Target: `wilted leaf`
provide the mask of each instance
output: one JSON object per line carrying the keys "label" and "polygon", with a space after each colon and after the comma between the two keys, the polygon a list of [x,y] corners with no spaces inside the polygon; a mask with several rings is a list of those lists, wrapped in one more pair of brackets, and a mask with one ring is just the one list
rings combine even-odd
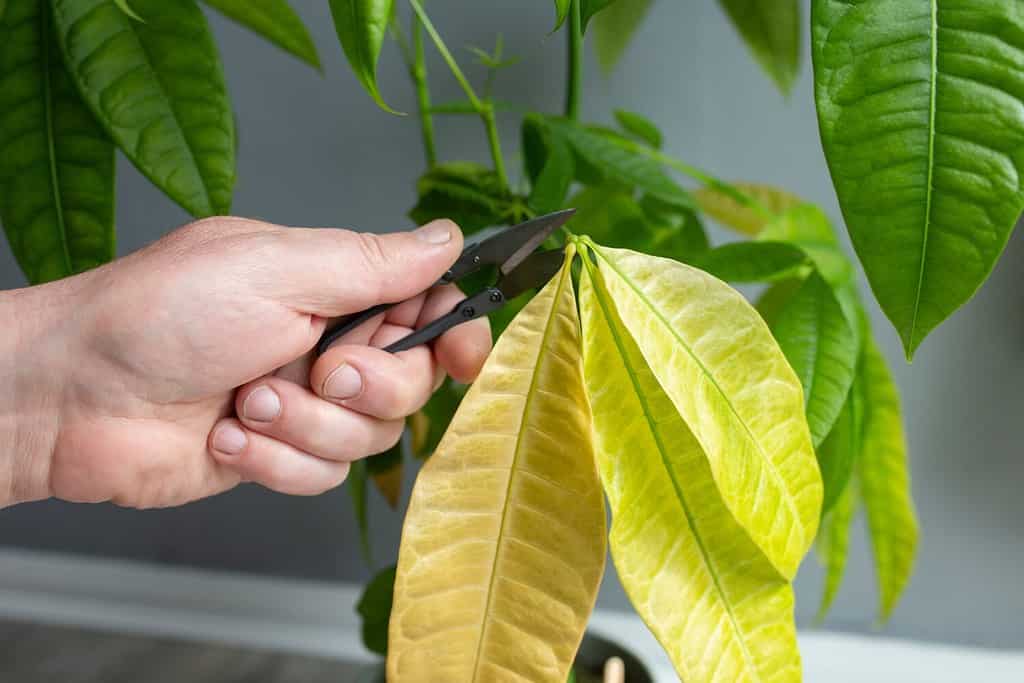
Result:
{"label": "wilted leaf", "polygon": [[380,107],[388,112],[395,113],[383,100],[377,82],[377,64],[393,10],[394,0],[329,0],[330,7],[337,35],[347,59],[353,71],[366,90]]}
{"label": "wilted leaf", "polygon": [[364,646],[370,651],[383,656],[387,656],[388,625],[392,609],[394,584],[396,575],[396,567],[392,566],[377,573],[366,586],[355,608],[362,620],[362,635]]}
{"label": "wilted leaf", "polygon": [[783,93],[789,94],[799,71],[801,51],[802,24],[800,18],[800,4],[798,0],[718,0],[725,10],[757,60]]}
{"label": "wilted leaf", "polygon": [[[805,203],[802,199],[784,190],[763,184],[737,182],[726,185],[735,191],[729,192],[721,187],[702,187],[693,193],[700,210],[725,227],[731,228],[743,234],[753,237],[757,236],[766,225],[780,215]],[[737,197],[742,197],[750,201],[740,201]]]}
{"label": "wilted leaf", "polygon": [[857,466],[861,497],[866,515],[880,591],[880,618],[884,621],[889,618],[912,574],[918,538],[918,525],[911,496],[909,470],[899,397],[885,360],[869,336],[865,341],[861,370],[864,400],[863,447]]}
{"label": "wilted leaf", "polygon": [[842,0],[814,0],[812,25],[817,109],[825,152],[852,241],[879,303],[900,334],[908,358],[928,334],[973,295],[990,273],[1024,207],[1024,115],[1024,17],[1019,0],[865,0],[853,3]]}
{"label": "wilted leaf", "polygon": [[11,0],[0,20],[0,216],[14,255],[30,282],[36,284],[65,277],[111,260],[115,255],[114,212],[114,146],[77,93],[65,69],[55,38],[48,4],[34,0]]}
{"label": "wilted leaf", "polygon": [[320,69],[320,62],[315,45],[302,21],[286,0],[203,0],[204,2],[240,24],[246,27],[315,68]]}
{"label": "wilted leaf", "polygon": [[648,119],[636,113],[619,109],[614,112],[615,117],[621,128],[639,141],[647,144],[654,148],[660,148],[663,141],[662,134],[655,124]]}
{"label": "wilted leaf", "polygon": [[132,0],[132,7],[145,20],[141,23],[129,17],[108,0],[53,0],[55,23],[65,59],[77,88],[100,123],[129,159],[159,188],[195,217],[229,213],[235,176],[235,145],[234,122],[216,44],[203,14],[195,3],[160,0]]}
{"label": "wilted leaf", "polygon": [[727,244],[701,253],[689,261],[690,264],[726,282],[746,283],[771,282],[798,276],[808,269],[808,260],[803,251],[793,245],[777,242],[737,242]]}
{"label": "wilted leaf", "polygon": [[816,272],[808,278],[775,316],[771,330],[787,359],[799,378],[803,387],[808,421],[813,442],[816,447],[822,443],[831,430],[842,409],[854,380],[859,354],[854,333],[846,318],[842,308],[829,285]]}
{"label": "wilted leaf", "polygon": [[793,618],[793,591],[732,516],[722,500],[704,452],[651,371],[598,276],[585,267],[580,287],[584,336],[585,376],[593,410],[598,464],[612,512],[611,547],[620,579],[636,609],[668,652],[682,680],[689,681],[726,681],[757,680],[800,681],[800,661]]}
{"label": "wilted leaf", "polygon": [[801,385],[762,319],[738,292],[703,272],[677,262],[619,249],[595,247],[598,264],[622,321],[631,332],[652,371],[704,451],[726,506],[783,577],[791,578],[813,540],[819,521],[822,487],[804,411]]}
{"label": "wilted leaf", "polygon": [[433,457],[425,465],[417,480],[403,530],[389,640],[388,679],[398,681],[455,681],[471,683],[509,679],[564,683],[591,612],[602,574],[605,554],[603,500],[593,458],[590,416],[583,384],[578,321],[568,261],[562,272],[537,295],[503,334]]}

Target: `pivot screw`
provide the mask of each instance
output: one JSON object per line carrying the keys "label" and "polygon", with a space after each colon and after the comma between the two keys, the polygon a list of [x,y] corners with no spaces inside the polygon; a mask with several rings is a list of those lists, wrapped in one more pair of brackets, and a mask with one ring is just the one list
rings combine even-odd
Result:
{"label": "pivot screw", "polygon": [[474,317],[476,313],[475,308],[471,306],[467,306],[467,307],[463,309],[462,313],[464,317],[469,318]]}
{"label": "pivot screw", "polygon": [[502,299],[502,294],[495,291],[490,294],[490,301],[496,303],[500,302]]}

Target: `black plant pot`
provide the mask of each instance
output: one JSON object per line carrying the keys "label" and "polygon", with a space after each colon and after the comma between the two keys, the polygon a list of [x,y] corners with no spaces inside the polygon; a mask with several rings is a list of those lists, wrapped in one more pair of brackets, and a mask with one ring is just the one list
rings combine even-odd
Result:
{"label": "black plant pot", "polygon": [[[600,683],[605,662],[612,657],[619,657],[623,661],[626,674],[625,683],[654,683],[654,679],[646,667],[636,655],[624,646],[600,636],[588,632],[585,636],[578,652],[574,666],[577,673],[577,683]],[[383,665],[373,665],[362,673],[354,683],[385,683]]]}

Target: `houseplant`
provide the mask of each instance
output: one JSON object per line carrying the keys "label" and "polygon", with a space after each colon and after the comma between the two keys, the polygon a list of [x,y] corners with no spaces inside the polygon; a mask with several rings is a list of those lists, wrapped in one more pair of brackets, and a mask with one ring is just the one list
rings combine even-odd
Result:
{"label": "houseplant", "polygon": [[[397,672],[404,657],[416,661],[414,585],[440,585],[405,561],[418,548],[444,553],[446,540],[430,530],[430,520],[462,529],[455,513],[429,519],[430,493],[454,478],[443,470],[464,463],[459,435],[483,433],[488,387],[510,380],[509,362],[541,378],[559,354],[570,359],[549,395],[573,396],[570,439],[559,442],[571,461],[550,476],[576,493],[558,509],[578,523],[566,539],[535,523],[519,541],[575,548],[567,575],[526,585],[556,593],[577,582],[570,609],[516,662],[551,662],[535,679],[562,677],[586,619],[603,558],[599,474],[612,507],[612,550],[628,591],[687,679],[702,680],[730,670],[796,676],[788,581],[825,511],[818,540],[828,567],[826,606],[842,577],[850,519],[858,506],[866,511],[875,552],[883,617],[891,611],[910,573],[916,537],[896,391],[868,330],[847,262],[822,211],[771,187],[725,183],[661,152],[658,129],[636,113],[616,112],[616,128],[580,124],[579,93],[584,34],[610,66],[651,4],[634,0],[555,2],[555,15],[568,44],[567,101],[561,116],[515,110],[472,86],[419,3],[392,21],[395,2],[331,2],[344,52],[370,94],[384,104],[373,69],[390,28],[411,69],[427,164],[413,218],[454,217],[467,232],[571,204],[581,209],[567,242],[579,255],[513,324],[417,487],[405,534],[391,656]],[[811,22],[821,135],[851,236],[877,298],[912,353],[926,334],[968,298],[989,272],[1020,212],[1019,170],[1022,18],[1014,2],[815,1]],[[198,217],[229,209],[236,137],[214,43],[193,0],[6,0],[0,20],[0,215],[19,263],[34,282],[92,267],[113,255],[113,153],[117,147],[177,202]],[[802,27],[796,1],[721,2],[768,73],[785,91],[798,68]],[[320,63],[302,27],[283,1],[207,1],[307,61]],[[431,131],[434,115],[479,117],[493,154],[492,166],[438,161]],[[412,451],[433,453],[464,390],[449,384],[411,425]],[[462,102],[431,103],[424,64],[425,43],[434,43],[466,93]],[[515,116],[522,121],[523,182],[514,185],[495,130],[497,116]],[[402,453],[395,450],[356,469],[351,483],[357,502],[370,477],[392,495]],[[805,503],[779,504],[781,528],[766,524],[753,474],[782,469],[779,460],[798,463],[770,489],[773,501],[795,500],[806,489]],[[643,526],[629,526],[634,507],[639,518],[676,531],[671,541],[702,560],[674,559]],[[710,249],[701,226],[702,215],[734,227],[750,239]],[[769,283],[755,314],[720,281]],[[524,406],[488,456],[493,466],[511,433],[549,428],[532,422]],[[706,630],[721,613],[736,645],[716,655]],[[791,443],[779,444],[756,418],[765,411],[790,426]],[[495,660],[480,638],[463,646],[474,658],[472,678],[487,679],[478,666]],[[670,594],[648,562],[664,555],[680,582]],[[468,621],[508,621],[490,598]],[[501,505],[499,529],[482,531],[498,549],[506,524],[518,524]],[[661,487],[665,510],[645,508],[644,484]],[[715,585],[707,609],[694,610],[700,579]],[[506,60],[498,49],[477,55],[493,75]],[[529,611],[536,623],[561,610],[540,600]],[[500,650],[514,640],[494,628],[486,638]],[[368,632],[387,621],[366,602]],[[616,438],[628,428],[637,449],[625,454]],[[525,470],[495,488],[502,503]],[[701,187],[688,192],[668,174],[681,172]],[[694,614],[698,632],[683,634],[678,619]],[[723,354],[736,353],[740,377],[730,375]],[[506,554],[528,570],[530,553]],[[778,662],[761,655],[769,645],[783,653]],[[481,578],[474,573],[457,576],[459,588]],[[745,334],[752,343],[735,350],[729,341]],[[745,569],[734,576],[711,569],[718,565]],[[658,262],[617,247],[673,259]],[[697,493],[679,484],[676,467]],[[578,286],[581,320],[572,302]],[[737,617],[740,604],[758,608]],[[530,503],[553,505],[553,495]]]}

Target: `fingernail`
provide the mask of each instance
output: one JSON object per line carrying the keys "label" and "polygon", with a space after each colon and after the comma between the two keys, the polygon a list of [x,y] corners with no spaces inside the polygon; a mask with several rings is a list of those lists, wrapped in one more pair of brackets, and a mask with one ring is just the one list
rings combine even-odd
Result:
{"label": "fingernail", "polygon": [[218,428],[215,432],[212,441],[212,447],[217,451],[229,455],[235,455],[241,452],[245,447],[247,443],[247,438],[243,431],[233,424],[227,424]]}
{"label": "fingernail", "polygon": [[440,245],[450,241],[452,236],[451,223],[448,221],[441,220],[431,222],[415,231],[415,234],[418,239],[429,244]]}
{"label": "fingernail", "polygon": [[333,371],[324,382],[324,393],[327,397],[338,400],[354,398],[362,391],[362,380],[358,370],[347,364],[343,364]]}
{"label": "fingernail", "polygon": [[280,399],[276,392],[267,386],[261,386],[249,394],[243,403],[242,409],[243,415],[246,419],[261,422],[270,422],[277,418],[281,411],[281,404]]}

